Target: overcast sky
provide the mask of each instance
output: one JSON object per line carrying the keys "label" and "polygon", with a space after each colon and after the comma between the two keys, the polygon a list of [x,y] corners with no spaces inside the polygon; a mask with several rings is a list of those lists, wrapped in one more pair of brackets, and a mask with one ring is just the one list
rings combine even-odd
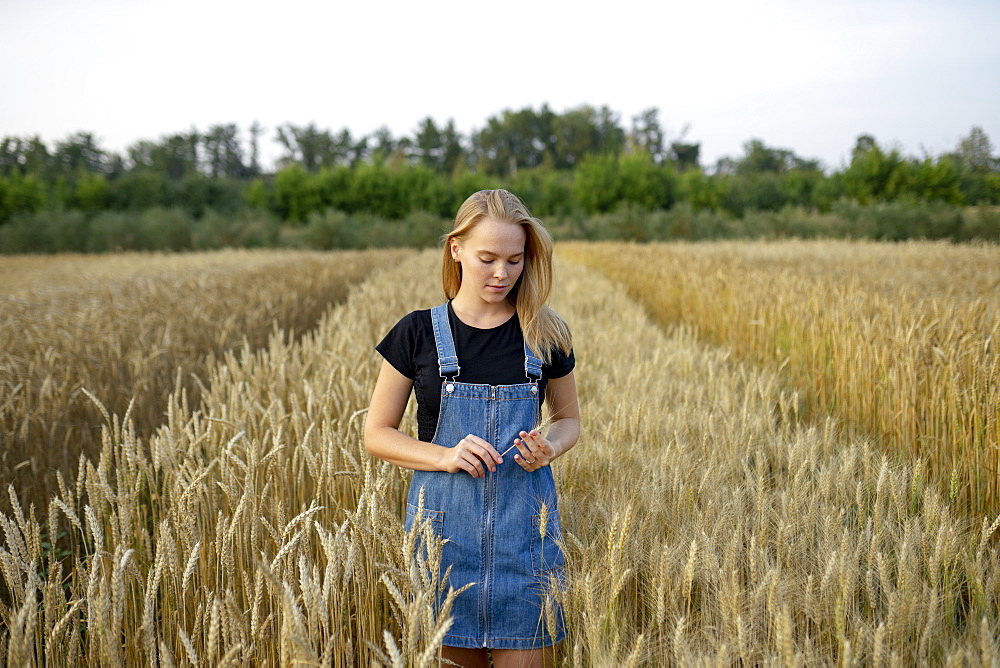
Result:
{"label": "overcast sky", "polygon": [[103,148],[122,152],[130,142],[235,121],[244,132],[255,119],[265,126],[264,156],[275,157],[281,149],[272,141],[275,127],[289,122],[363,135],[386,124],[396,136],[413,134],[421,118],[452,119],[465,136],[503,110],[548,105],[557,113],[585,103],[610,106],[627,129],[634,114],[657,106],[668,138],[702,143],[702,164],[711,165],[720,157],[742,155],[744,142],[753,137],[836,169],[847,159],[857,135],[865,133],[912,156],[950,151],[975,124],[983,127],[1000,153],[1000,0],[691,1],[619,0],[596,3],[507,0],[503,2],[281,2],[93,0],[0,0],[0,135],[39,135],[50,145],[78,130],[94,132]]}

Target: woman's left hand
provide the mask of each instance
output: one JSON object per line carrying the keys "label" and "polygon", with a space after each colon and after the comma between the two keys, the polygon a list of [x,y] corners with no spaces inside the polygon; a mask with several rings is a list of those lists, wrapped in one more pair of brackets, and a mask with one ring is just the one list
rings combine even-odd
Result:
{"label": "woman's left hand", "polygon": [[534,471],[550,464],[555,457],[555,450],[552,444],[537,430],[533,429],[529,432],[523,431],[519,432],[520,438],[515,439],[514,444],[520,453],[513,458],[527,471]]}

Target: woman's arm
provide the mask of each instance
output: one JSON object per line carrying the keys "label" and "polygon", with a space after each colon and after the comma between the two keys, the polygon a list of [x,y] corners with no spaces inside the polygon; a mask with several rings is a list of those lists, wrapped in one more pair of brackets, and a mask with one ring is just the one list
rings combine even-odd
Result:
{"label": "woman's arm", "polygon": [[549,404],[551,424],[546,435],[541,435],[536,429],[529,432],[520,431],[520,438],[514,440],[520,454],[515,455],[515,460],[528,470],[535,470],[547,465],[570,449],[577,443],[580,433],[580,417],[574,373],[572,372],[563,377],[549,380],[546,392],[546,400]]}
{"label": "woman's arm", "polygon": [[430,471],[439,470],[455,473],[464,469],[476,478],[484,475],[483,466],[484,462],[493,470],[502,460],[492,445],[477,436],[470,434],[453,447],[446,447],[417,440],[398,430],[414,382],[402,374],[387,362],[383,361],[367,414],[364,432],[365,447],[369,453],[396,465],[416,470]]}
{"label": "woman's arm", "polygon": [[580,435],[580,415],[574,373],[570,372],[566,376],[550,380],[547,385],[546,398],[549,404],[551,424],[547,434],[547,438],[554,449],[555,453],[553,459],[565,453],[577,443]]}

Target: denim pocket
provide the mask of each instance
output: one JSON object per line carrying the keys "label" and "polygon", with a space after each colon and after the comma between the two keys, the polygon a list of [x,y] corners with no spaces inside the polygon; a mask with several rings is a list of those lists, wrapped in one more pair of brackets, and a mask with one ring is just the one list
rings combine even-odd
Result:
{"label": "denim pocket", "polygon": [[564,558],[562,550],[562,536],[560,519],[558,511],[549,511],[546,517],[543,536],[541,514],[532,515],[532,530],[530,546],[533,573],[538,576],[546,575],[562,569],[564,565]]}
{"label": "denim pocket", "polygon": [[[424,508],[422,518],[430,521],[433,534],[438,538],[443,538],[444,511],[440,511]],[[406,532],[410,530],[419,508],[413,504],[407,503],[405,527]]]}

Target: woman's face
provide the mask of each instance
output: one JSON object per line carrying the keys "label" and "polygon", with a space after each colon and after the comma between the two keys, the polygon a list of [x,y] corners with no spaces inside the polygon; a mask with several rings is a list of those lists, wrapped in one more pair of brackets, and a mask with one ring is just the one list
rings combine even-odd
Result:
{"label": "woman's face", "polygon": [[500,303],[505,300],[522,273],[524,265],[526,235],[521,225],[486,217],[476,224],[461,240],[453,239],[451,243],[452,254],[462,265],[462,281],[459,292],[492,304]]}

